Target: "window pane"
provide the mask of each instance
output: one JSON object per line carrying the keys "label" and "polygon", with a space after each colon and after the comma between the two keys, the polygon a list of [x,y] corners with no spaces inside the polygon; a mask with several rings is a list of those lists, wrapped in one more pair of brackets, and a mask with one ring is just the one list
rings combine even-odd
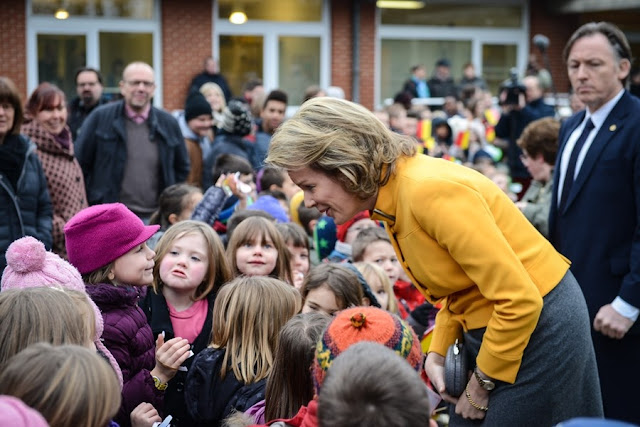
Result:
{"label": "window pane", "polygon": [[497,94],[500,84],[509,78],[509,70],[513,67],[517,66],[517,45],[496,45],[484,44],[482,48],[483,62],[483,76],[492,94]]}
{"label": "window pane", "polygon": [[219,8],[219,15],[220,19],[228,19],[231,13],[237,11],[243,11],[247,16],[248,20],[263,20],[287,22],[318,22],[322,20],[322,0],[265,0],[261,1],[249,0],[221,0],[218,2]]}
{"label": "window pane", "polygon": [[241,88],[246,81],[255,78],[263,79],[263,36],[256,36],[239,35],[237,36],[220,36],[219,42],[220,56],[220,71],[227,79],[233,94],[242,96]]}
{"label": "window pane", "polygon": [[100,56],[100,69],[103,75],[105,86],[105,93],[110,94],[119,94],[119,85],[124,67],[129,63],[135,61],[142,61],[152,65],[153,61],[152,33],[122,33],[102,32],[99,34]]}
{"label": "window pane", "polygon": [[86,41],[84,35],[61,35],[37,34],[38,64],[38,82],[48,82],[58,85],[64,92],[69,100],[75,95],[75,86],[74,77],[76,69],[85,65],[86,61]]}
{"label": "window pane", "polygon": [[77,16],[90,17],[95,17],[149,19],[153,19],[153,0],[138,0],[134,1],[124,0],[68,0],[64,2],[57,0],[32,0],[32,13],[35,15],[53,15],[63,4],[71,17]]}
{"label": "window pane", "polygon": [[320,80],[320,37],[279,37],[279,87],[288,93],[290,105],[300,105],[303,101],[305,89],[311,85],[318,85]]}
{"label": "window pane", "polygon": [[423,8],[415,10],[389,9],[381,9],[381,24],[404,25],[421,25],[455,27],[489,27],[520,28],[522,24],[521,19],[522,10],[520,6],[487,5],[482,1],[475,4],[428,4]]}
{"label": "window pane", "polygon": [[471,60],[471,41],[421,40],[382,40],[381,42],[381,94],[382,100],[393,97],[402,90],[403,84],[410,76],[410,66],[420,64],[425,65],[429,79],[438,59],[445,58],[451,62],[451,75],[457,81],[461,78],[463,65]]}

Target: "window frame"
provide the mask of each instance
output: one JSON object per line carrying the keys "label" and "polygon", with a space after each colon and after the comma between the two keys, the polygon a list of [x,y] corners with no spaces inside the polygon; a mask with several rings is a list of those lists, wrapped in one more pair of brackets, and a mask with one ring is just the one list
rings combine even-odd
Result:
{"label": "window frame", "polygon": [[159,0],[153,0],[153,15],[151,19],[113,18],[91,17],[77,17],[71,16],[64,20],[59,20],[52,16],[32,15],[32,0],[25,0],[26,13],[27,83],[27,90],[30,95],[38,84],[38,60],[37,37],[41,34],[70,35],[84,35],[86,42],[86,66],[100,69],[100,32],[137,33],[150,33],[152,37],[152,49],[153,61],[150,65],[154,68],[156,83],[153,105],[160,108],[163,104],[162,93],[162,59],[160,13]]}
{"label": "window frame", "polygon": [[[280,36],[295,37],[318,37],[320,41],[320,86],[325,89],[330,85],[331,77],[331,20],[328,0],[323,0],[321,22],[290,22],[255,20],[249,19],[246,24],[236,25],[231,23],[225,18],[218,17],[218,3],[214,1],[213,10],[213,24],[212,35],[214,56],[219,59],[219,48],[220,36],[234,36],[247,35],[263,37],[263,84],[266,92],[279,87],[279,57],[278,42]],[[289,105],[288,109],[297,107]]]}
{"label": "window frame", "polygon": [[[374,100],[376,106],[383,106],[385,100],[381,98],[381,80],[382,74],[381,51],[382,40],[401,40],[405,39],[425,41],[437,41],[441,40],[454,41],[471,41],[471,56],[470,61],[475,65],[478,75],[483,75],[483,63],[482,52],[484,44],[515,45],[517,49],[515,65],[523,74],[527,64],[529,53],[529,33],[530,29],[529,20],[530,15],[528,2],[524,0],[501,0],[506,5],[518,5],[522,7],[521,28],[454,27],[391,25],[381,25],[381,10],[376,8],[377,35],[375,43],[375,67]],[[425,63],[428,77],[432,72],[437,58],[433,58],[432,64]],[[409,67],[414,64],[407,64],[407,79],[409,75]],[[509,75],[505,75],[506,80]]]}

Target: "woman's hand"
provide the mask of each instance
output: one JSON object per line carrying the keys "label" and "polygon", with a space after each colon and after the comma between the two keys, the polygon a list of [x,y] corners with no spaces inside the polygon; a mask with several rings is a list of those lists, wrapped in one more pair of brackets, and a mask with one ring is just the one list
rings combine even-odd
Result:
{"label": "woman's hand", "polygon": [[188,340],[177,337],[173,338],[164,343],[164,338],[162,334],[159,334],[156,343],[156,363],[155,367],[151,372],[151,376],[157,376],[164,384],[174,377],[178,369],[186,359],[193,355],[190,349],[190,345]]}
{"label": "woman's hand", "polygon": [[448,395],[446,391],[444,377],[444,364],[445,358],[442,356],[434,352],[430,352],[427,356],[424,367],[426,373],[435,389],[445,401],[455,404],[458,403],[459,399]]}
{"label": "woman's hand", "polygon": [[145,403],[143,402],[136,407],[130,414],[130,419],[132,427],[152,427],[155,422],[162,422],[162,419],[156,409],[149,403]]}
{"label": "woman's hand", "polygon": [[475,408],[469,401],[469,397],[465,396],[468,391],[471,400],[479,406],[485,407],[489,406],[489,392],[481,387],[474,375],[472,375],[465,390],[458,400],[455,411],[464,418],[469,419],[484,419],[486,412]]}

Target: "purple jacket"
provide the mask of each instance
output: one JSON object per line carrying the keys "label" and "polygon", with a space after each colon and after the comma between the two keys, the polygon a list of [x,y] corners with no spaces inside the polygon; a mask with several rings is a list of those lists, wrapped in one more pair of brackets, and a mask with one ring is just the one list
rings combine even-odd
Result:
{"label": "purple jacket", "polygon": [[88,285],[86,287],[88,293],[101,311],[104,319],[104,330],[102,338],[106,347],[112,354],[121,368],[123,378],[122,405],[115,419],[120,426],[130,426],[130,414],[135,407],[144,401],[150,403],[160,412],[163,407],[163,392],[156,390],[150,371],[155,367],[155,340],[144,313],[138,306],[138,300],[144,295],[145,289],[131,286],[116,286],[109,284]]}

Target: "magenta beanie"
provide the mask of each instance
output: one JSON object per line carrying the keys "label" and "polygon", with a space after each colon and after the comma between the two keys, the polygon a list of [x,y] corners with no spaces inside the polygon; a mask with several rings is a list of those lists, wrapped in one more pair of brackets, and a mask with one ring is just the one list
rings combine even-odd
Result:
{"label": "magenta beanie", "polygon": [[49,425],[43,416],[36,410],[28,406],[21,400],[15,397],[4,395],[0,396],[0,427],[48,427]]}
{"label": "magenta beanie", "polygon": [[121,203],[114,203],[91,206],[82,210],[72,217],[66,224],[64,228],[67,252],[70,263],[78,269],[81,274],[87,274],[107,265],[138,245],[145,242],[159,229],[160,225],[145,226],[142,220]]}
{"label": "magenta beanie", "polygon": [[44,244],[31,236],[27,236],[14,241],[8,248],[6,254],[7,265],[2,275],[0,292],[5,290],[56,286],[84,293],[93,309],[95,321],[95,332],[94,343],[99,351],[106,356],[114,369],[122,386],[122,376],[121,371],[116,361],[101,341],[101,337],[104,327],[102,314],[93,301],[86,292],[85,285],[77,269],[54,253],[46,251]]}

